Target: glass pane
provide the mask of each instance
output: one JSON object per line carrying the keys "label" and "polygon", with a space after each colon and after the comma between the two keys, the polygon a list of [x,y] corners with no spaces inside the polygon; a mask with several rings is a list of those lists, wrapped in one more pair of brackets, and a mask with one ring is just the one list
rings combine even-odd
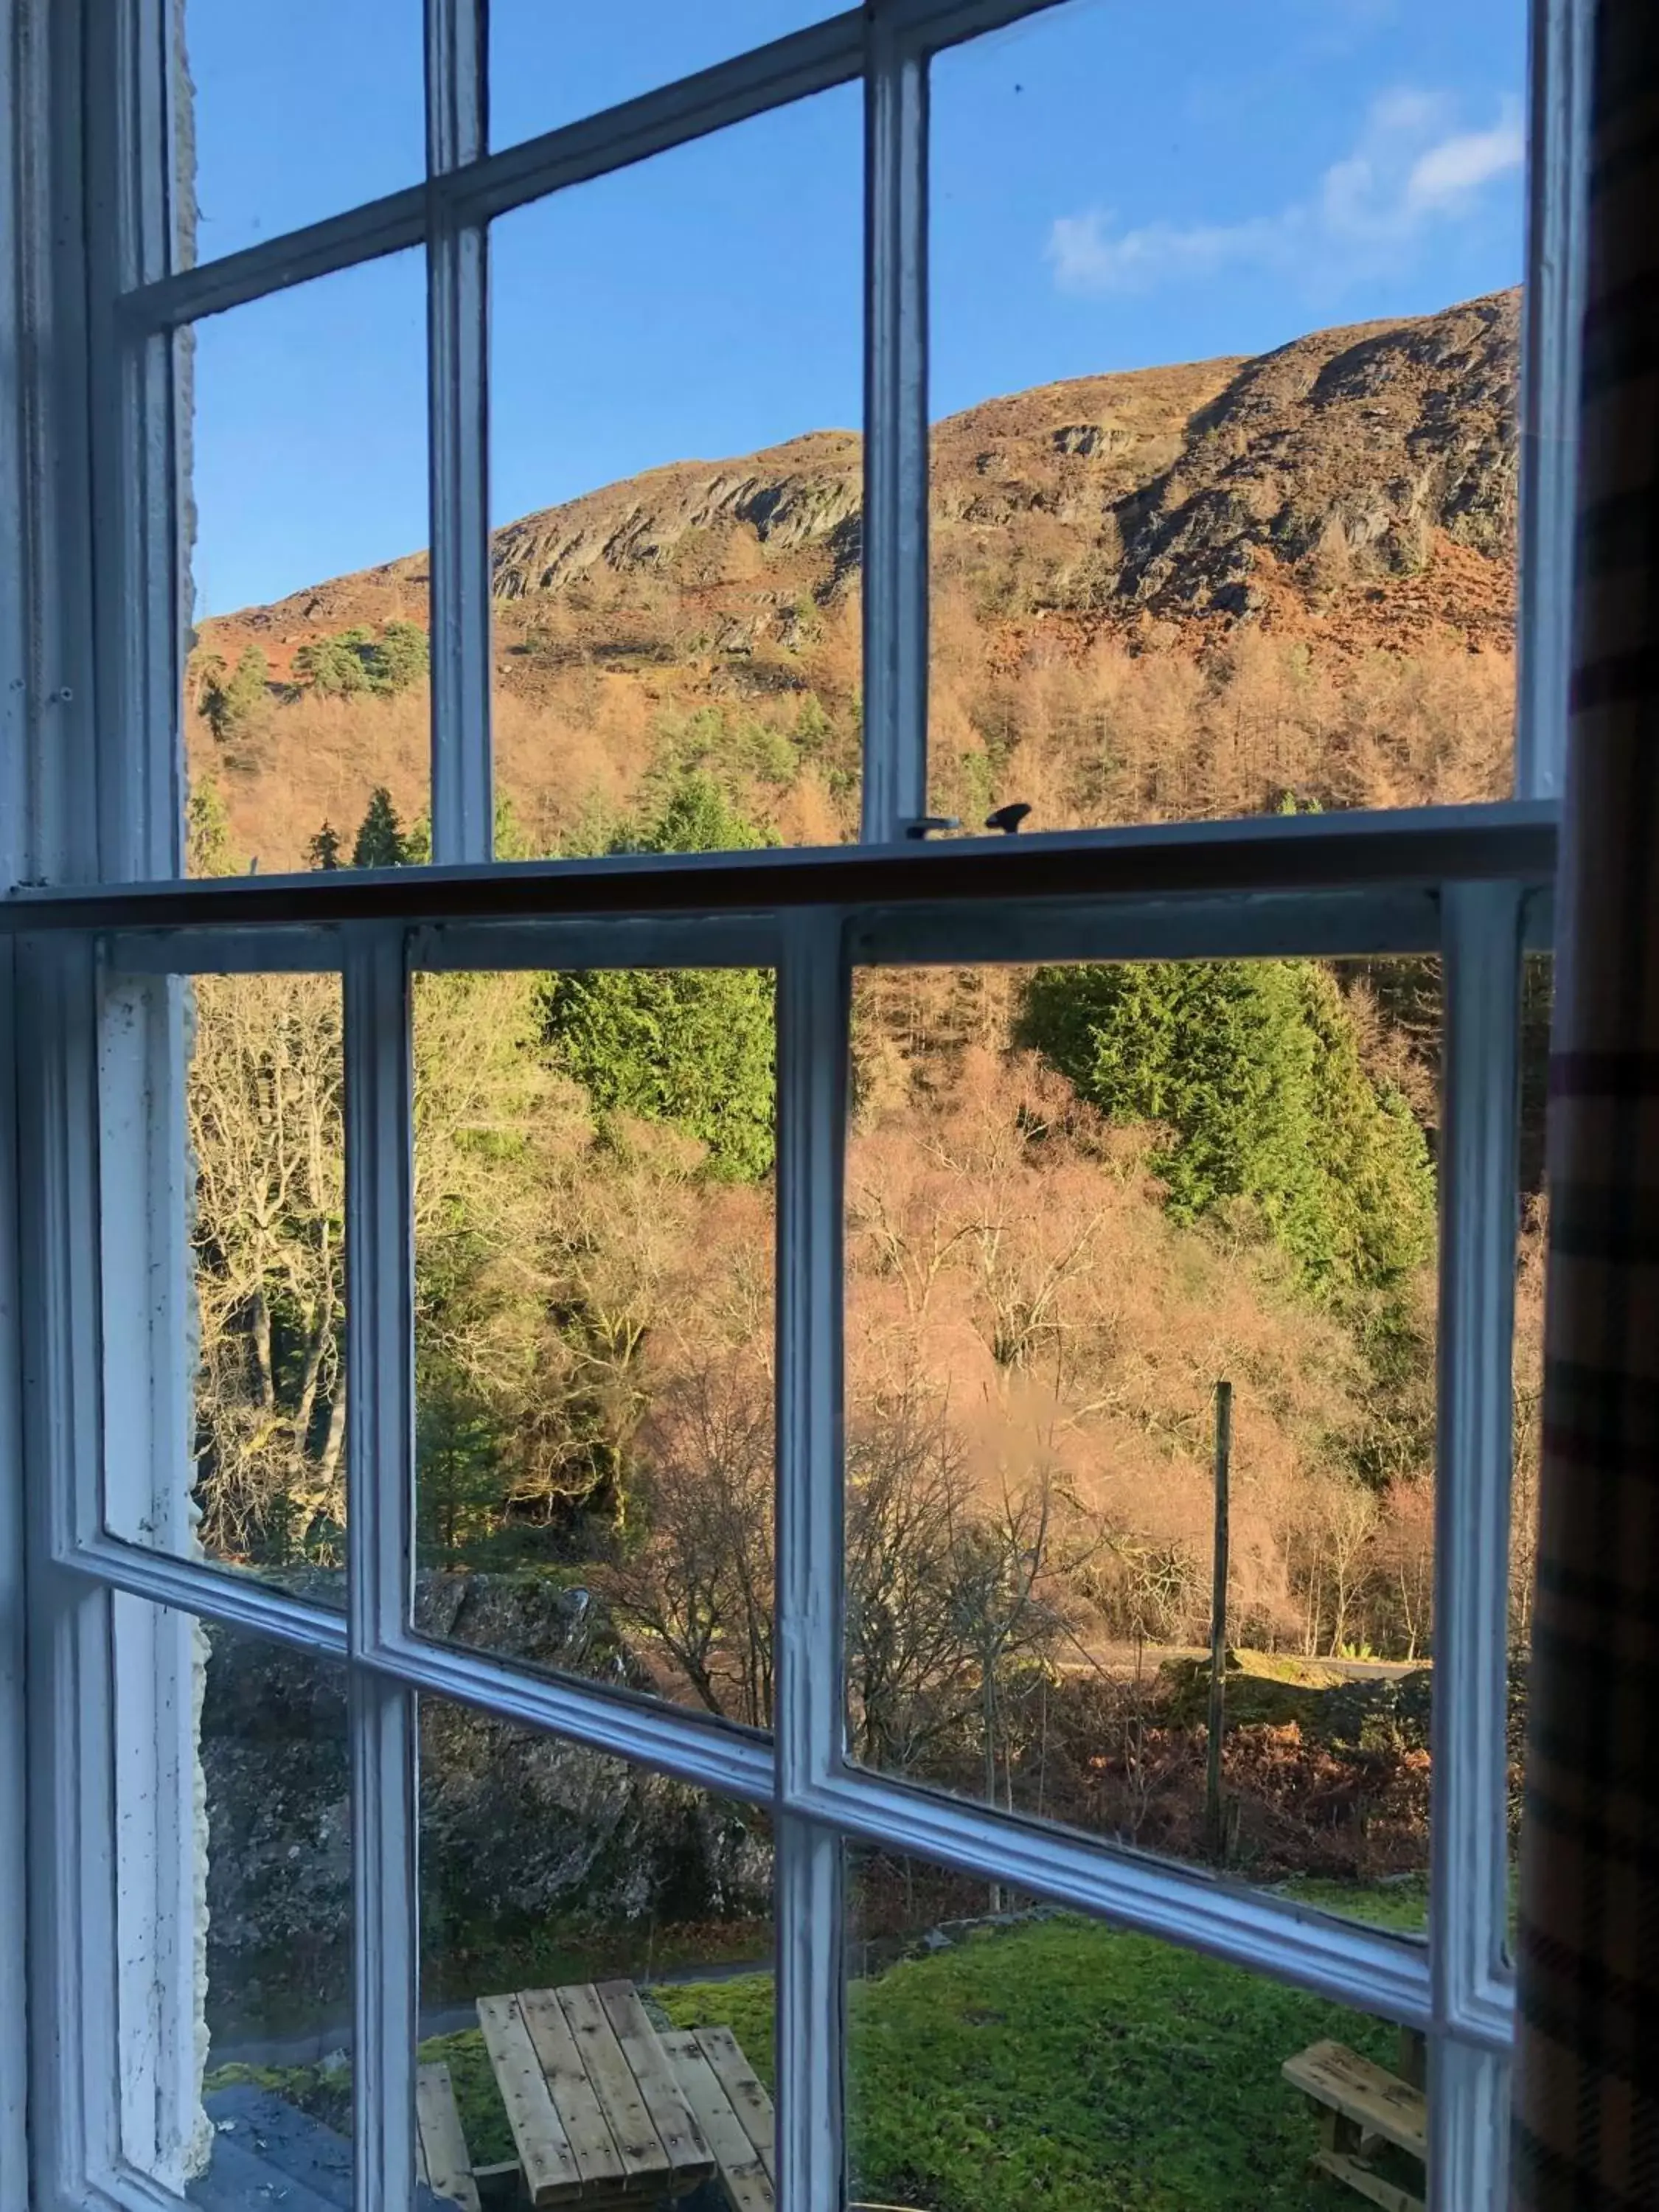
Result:
{"label": "glass pane", "polygon": [[773,977],[763,970],[416,975],[415,988],[418,1626],[523,1663],[580,1673],[756,1726],[769,1725],[773,1402]]}
{"label": "glass pane", "polygon": [[1513,1905],[1518,1864],[1541,1474],[1546,1261],[1549,1231],[1549,1200],[1545,1156],[1550,1024],[1553,1004],[1554,961],[1551,954],[1530,954],[1523,960],[1522,989],[1519,1193],[1514,1360],[1514,1443],[1510,1549],[1508,1746],[1509,1765],[1508,1825]]}
{"label": "glass pane", "polygon": [[142,2169],[217,2212],[285,2201],[350,2203],[351,1852],[349,1770],[344,1670],[333,1663],[120,1595],[114,1606],[120,2006],[125,2147]]}
{"label": "glass pane", "polygon": [[[847,1949],[848,2112],[852,2200],[871,2205],[972,2208],[972,2212],[1023,2212],[1034,2203],[1070,2212],[1134,2206],[1152,2212],[1346,2212],[1356,2186],[1379,2203],[1415,2204],[1424,2191],[1421,2049],[1387,2023],[1214,1960],[1018,1898],[998,1899],[936,1869],[849,1849],[849,1934]],[[1332,2043],[1391,2092],[1393,2142],[1360,2134],[1299,2085],[1325,2086],[1320,2068]]]}
{"label": "glass pane", "polygon": [[187,342],[193,410],[194,543],[190,568],[195,627],[185,672],[184,718],[191,790],[187,866],[192,875],[221,875],[426,858],[429,738],[428,685],[428,471],[424,257],[409,252],[271,295],[196,325]]}
{"label": "glass pane", "polygon": [[1507,796],[1512,744],[1517,381],[1527,7],[1519,0],[1351,9],[1322,31],[1301,0],[1234,12],[1205,0],[1194,10],[1066,6],[938,58],[932,102],[933,694],[930,725],[933,805],[971,827],[1007,803],[1027,805],[1032,829],[1260,813],[1292,794],[1330,806],[1406,805]]}
{"label": "glass pane", "polygon": [[544,0],[492,0],[489,14],[491,139],[495,147],[508,145],[639,95],[836,14],[834,0],[702,0],[693,9],[672,0],[633,0],[613,12],[549,7]]}
{"label": "glass pane", "polygon": [[[174,1403],[172,1375],[150,1366],[151,1343],[137,1340],[137,1371],[110,1365],[106,1508],[112,1533],[133,1542],[252,1572],[321,1603],[344,1606],[346,1486],[344,1174],[341,986],[334,974],[205,975],[114,990],[106,1013],[103,1078],[106,1115],[148,1112],[143,1037],[187,1042],[181,1159],[154,1162],[158,1177],[190,1176],[175,1214],[149,1226],[142,1186],[106,1197],[106,1296],[134,1305],[145,1293],[131,1275],[136,1255],[148,1252],[146,1284],[179,1280],[185,1308],[163,1325],[194,1353],[194,1374]],[[137,1209],[131,1238],[124,1237],[130,1202]],[[149,1133],[153,1144],[167,1141],[165,1125]]]}
{"label": "glass pane", "polygon": [[176,249],[181,264],[219,257],[422,180],[425,173],[422,12],[409,0],[372,0],[343,15],[325,0],[289,0],[251,6],[244,0],[185,0],[181,45],[191,157]]}
{"label": "glass pane", "polygon": [[855,824],[861,684],[858,576],[861,483],[861,114],[851,87],[720,133],[501,218],[492,228],[492,481],[495,732],[501,856],[630,848],[661,851],[836,842]]}
{"label": "glass pane", "polygon": [[[1221,1868],[1370,1918],[1420,1923],[1427,1872],[1439,977],[1437,963],[1228,962],[861,973],[854,994],[855,1113],[848,1162],[848,1725],[861,1761],[996,1804]],[[1209,1771],[1218,1462],[1224,1397],[1227,1535],[1220,1771]]]}
{"label": "glass pane", "polygon": [[714,2106],[719,2093],[703,2044],[672,2030],[695,2020],[728,2085],[741,2069],[767,2067],[771,2051],[772,1864],[769,1814],[568,1742],[432,1698],[422,1699],[421,1807],[422,1961],[419,2130],[429,2177],[441,2196],[463,2166],[505,2202],[663,2201],[712,2179],[716,2151],[739,2166]]}

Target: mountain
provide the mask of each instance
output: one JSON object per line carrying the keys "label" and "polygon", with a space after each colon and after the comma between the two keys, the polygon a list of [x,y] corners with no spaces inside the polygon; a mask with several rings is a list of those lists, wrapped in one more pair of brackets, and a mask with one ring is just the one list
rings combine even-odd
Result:
{"label": "mountain", "polygon": [[[937,424],[932,442],[935,799],[957,811],[1021,794],[1052,823],[1249,808],[1288,788],[1329,805],[1481,793],[1505,772],[1514,605],[1519,294],[1509,291],[1419,318],[1318,331],[1264,356],[1080,378],[989,400]],[[673,463],[505,526],[492,540],[499,775],[539,839],[563,832],[586,809],[626,806],[654,762],[700,757],[790,837],[842,835],[850,822],[859,695],[860,438],[825,429],[732,461]],[[234,732],[191,716],[193,767],[222,784],[237,834],[271,866],[295,860],[325,813],[349,830],[374,782],[386,781],[406,813],[422,803],[425,705],[414,696],[321,698],[293,669],[300,647],[347,629],[427,620],[427,556],[417,554],[201,625],[199,651],[234,660],[250,642],[264,652],[273,687],[269,711]]]}

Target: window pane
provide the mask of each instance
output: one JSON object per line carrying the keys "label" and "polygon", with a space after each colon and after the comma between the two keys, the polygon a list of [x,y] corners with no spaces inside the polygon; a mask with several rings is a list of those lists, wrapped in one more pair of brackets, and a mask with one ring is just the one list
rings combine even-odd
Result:
{"label": "window pane", "polygon": [[329,1662],[127,1597],[114,1602],[122,2064],[125,2146],[142,2169],[216,2207],[264,2205],[303,2184],[328,2203],[349,2202],[352,1921],[349,1766],[344,1670]]}
{"label": "window pane", "polygon": [[1534,953],[1523,959],[1522,991],[1519,1194],[1514,1360],[1514,1453],[1510,1514],[1508,1707],[1508,1823],[1512,1902],[1517,1877],[1541,1475],[1546,1261],[1549,1231],[1549,1199],[1545,1157],[1549,1040],[1554,985],[1554,956]]}
{"label": "window pane", "polygon": [[[1422,1911],[1426,1870],[1432,1592],[1437,963],[1224,962],[1016,969],[864,971],[854,993],[855,1115],[848,1157],[848,1723],[858,1759],[980,1800],[1210,1864],[1370,1918]],[[1228,1513],[1221,1771],[1208,1772],[1218,1455],[1224,1384]]]}
{"label": "window pane", "polygon": [[424,176],[423,40],[421,9],[407,0],[369,0],[344,15],[322,0],[283,0],[255,6],[240,0],[185,0],[182,39],[191,168],[176,248],[181,263],[216,258],[414,183]]}
{"label": "window pane", "polygon": [[1353,2160],[1364,2180],[1400,2190],[1364,2189],[1378,2203],[1414,2204],[1423,2197],[1422,2105],[1395,2086],[1395,2130],[1418,2154],[1378,2139],[1361,2153],[1356,2128],[1345,2132],[1282,2072],[1319,2045],[1339,2045],[1354,2065],[1422,2080],[1420,2051],[1387,2023],[1189,1952],[1016,1898],[995,1898],[927,1866],[849,1850],[850,1903],[847,1978],[849,2197],[869,2204],[967,2206],[977,2212],[1020,2212],[1035,2202],[1068,2212],[1131,2205],[1156,2212],[1336,2212],[1357,2201],[1323,2161]]}
{"label": "window pane", "polygon": [[1526,9],[1520,0],[1347,10],[1339,35],[1295,0],[1238,13],[1204,1],[1177,11],[1072,5],[940,55],[933,75],[931,403],[934,416],[932,751],[933,805],[973,825],[1005,803],[1025,802],[1033,828],[1263,812],[1289,792],[1337,807],[1504,797],[1510,784]]}
{"label": "window pane", "polygon": [[501,854],[722,848],[766,842],[835,842],[856,823],[860,686],[860,628],[861,126],[858,92],[850,87],[736,127],[503,217],[492,228],[492,482],[495,729]]}
{"label": "window pane", "polygon": [[[247,1571],[327,1605],[344,1605],[346,1488],[344,1173],[341,987],[334,974],[202,975],[114,990],[106,1012],[103,1079],[106,1115],[148,1113],[147,1060],[170,1037],[188,1053],[179,1157],[154,1162],[158,1187],[179,1190],[177,1213],[147,1218],[142,1181],[106,1193],[106,1298],[141,1310],[147,1286],[179,1281],[181,1310],[158,1316],[154,1336],[111,1340],[106,1504],[111,1532],[126,1540]],[[171,1372],[163,1352],[169,1340],[194,1356]],[[135,1254],[149,1251],[143,1286],[132,1279]],[[169,1144],[166,1124],[147,1131],[152,1146]],[[124,1237],[129,1206],[137,1206],[132,1238]]]}
{"label": "window pane", "polygon": [[668,0],[629,0],[624,8],[607,12],[548,7],[543,0],[493,0],[489,14],[491,138],[495,146],[506,146],[619,103],[836,14],[834,0],[703,0],[693,9]]}
{"label": "window pane", "polygon": [[708,2031],[727,2081],[741,2062],[764,2066],[772,2047],[769,1993],[773,1949],[769,1814],[580,1747],[428,1698],[422,1701],[420,1863],[422,1887],[421,2133],[432,2182],[441,2193],[459,2155],[477,2173],[481,2191],[518,2169],[546,2203],[580,2188],[584,2201],[630,2196],[653,2203],[711,2179],[714,2153],[732,2149],[709,2125],[710,2070],[698,2045],[670,2031],[689,2009]]}
{"label": "window pane", "polygon": [[194,417],[191,598],[196,626],[186,666],[184,715],[191,785],[188,872],[201,876],[425,858],[429,850],[428,653],[428,481],[424,256],[409,252],[318,280],[202,322],[187,338]]}
{"label": "window pane", "polygon": [[526,1664],[580,1673],[757,1726],[769,1726],[773,1401],[773,977],[757,970],[614,971],[584,974],[421,975],[415,979],[418,1626]]}

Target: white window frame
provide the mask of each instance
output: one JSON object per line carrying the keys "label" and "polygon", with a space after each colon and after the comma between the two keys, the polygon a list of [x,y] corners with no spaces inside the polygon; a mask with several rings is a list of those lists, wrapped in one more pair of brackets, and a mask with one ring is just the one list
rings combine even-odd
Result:
{"label": "white window frame", "polygon": [[[1565,707],[1566,551],[1582,234],[1586,0],[1535,0],[1523,460],[1523,655],[1516,799],[1488,807],[906,845],[926,801],[927,75],[937,50],[1036,13],[1054,0],[880,0],[520,146],[486,152],[482,0],[426,0],[428,178],[381,200],[198,267],[176,266],[175,0],[0,0],[12,159],[0,167],[6,356],[25,366],[0,434],[1,546],[26,590],[0,605],[0,862],[20,890],[0,908],[0,1027],[19,1079],[0,1098],[0,1881],[29,1893],[28,1988],[16,1944],[0,1948],[0,2203],[51,2212],[174,2207],[188,2160],[197,1990],[178,1961],[192,1898],[160,1879],[185,1833],[195,1620],[222,1622],[346,1664],[352,1689],[356,2212],[403,2212],[410,2200],[415,2019],[416,1695],[425,1689],[775,1808],[781,2194],[788,2212],[838,2212],[843,2192],[842,1840],[859,1837],[1000,1880],[1424,2029],[1431,2048],[1431,2201],[1443,2212],[1501,2204],[1513,1988],[1504,1957],[1504,1676],[1519,960],[1547,942]],[[840,1683],[842,1191],[849,972],[859,963],[1429,951],[1446,959],[1431,1930],[1426,1944],[1360,1926],[1164,1861],[859,1770],[844,1758]],[[837,853],[491,866],[486,331],[488,222],[506,210],[823,89],[866,84],[866,732],[862,845]],[[763,962],[778,973],[778,1683],[774,1738],[428,1642],[410,1630],[412,1395],[408,972],[416,966],[555,965]],[[179,716],[185,529],[179,492],[191,319],[422,241],[428,252],[434,653],[432,870],[204,884],[179,882],[183,769]],[[344,976],[348,1096],[349,1611],[340,1618],[183,1555],[122,1544],[105,1532],[112,1486],[141,1485],[166,1504],[187,1399],[178,976],[209,969],[322,968]],[[111,1877],[113,1820],[136,1761],[145,1830]],[[135,2004],[146,2021],[138,2141],[131,2071]]]}

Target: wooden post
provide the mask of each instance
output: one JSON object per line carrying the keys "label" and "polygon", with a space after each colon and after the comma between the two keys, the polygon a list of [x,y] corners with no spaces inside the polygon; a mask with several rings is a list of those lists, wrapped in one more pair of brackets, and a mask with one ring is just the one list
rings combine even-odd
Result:
{"label": "wooden post", "polygon": [[1211,1853],[1218,1863],[1225,1858],[1227,1845],[1222,1788],[1222,1750],[1224,1720],[1224,1668],[1227,1645],[1226,1619],[1229,1562],[1229,1468],[1231,1445],[1232,1385],[1223,1379],[1215,1387],[1214,1543],[1206,1804],[1206,1826]]}

